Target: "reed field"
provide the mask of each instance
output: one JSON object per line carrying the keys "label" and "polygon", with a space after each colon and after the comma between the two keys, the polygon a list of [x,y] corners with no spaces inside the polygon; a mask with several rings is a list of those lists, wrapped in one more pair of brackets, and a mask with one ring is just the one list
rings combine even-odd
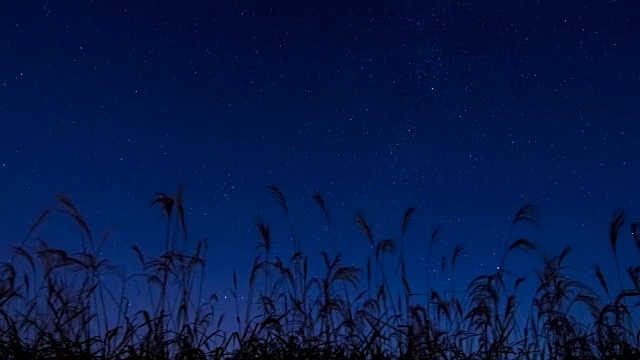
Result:
{"label": "reed field", "polygon": [[[611,261],[617,272],[604,274],[599,265],[583,271],[595,274],[593,281],[583,282],[573,278],[567,270],[572,254],[570,247],[552,255],[542,251],[532,239],[511,238],[494,271],[476,277],[467,284],[455,283],[463,291],[447,293],[433,290],[425,273],[425,283],[412,284],[407,274],[405,237],[418,208],[409,206],[398,218],[399,235],[395,238],[378,238],[366,216],[356,211],[351,221],[361,234],[357,239],[367,251],[357,265],[345,262],[334,239],[331,213],[320,193],[310,197],[324,216],[317,221],[325,223],[326,250],[318,254],[305,253],[304,239],[295,239],[288,201],[279,187],[271,185],[266,190],[282,211],[280,219],[292,234],[288,239],[273,239],[271,228],[261,219],[257,220],[256,256],[245,265],[250,268],[248,286],[240,286],[236,272],[228,274],[235,311],[222,313],[215,294],[203,285],[207,276],[207,255],[211,250],[206,240],[192,241],[189,235],[182,187],[174,194],[158,193],[150,199],[151,211],[162,211],[165,222],[157,225],[167,228],[161,256],[150,257],[134,244],[131,250],[137,258],[139,272],[124,274],[115,260],[102,257],[100,250],[106,240],[96,234],[68,195],[57,195],[55,204],[37,216],[23,239],[19,239],[5,256],[0,281],[0,358],[5,359],[640,359],[639,307],[640,301],[640,264],[620,264],[617,251],[619,242],[632,242],[640,249],[640,223],[628,220],[623,209],[611,215],[607,246],[611,250],[598,261]],[[82,249],[74,253],[51,246],[37,234],[52,216],[68,216],[80,233]],[[427,243],[429,259],[440,259],[442,270],[450,273],[451,282],[465,278],[456,272],[464,244],[445,254],[434,253],[440,230],[436,227],[430,234],[421,234]],[[536,226],[541,212],[533,202],[518,208],[509,226]],[[130,311],[128,292],[134,281],[147,285],[148,309]],[[516,253],[533,258],[530,277],[514,277],[507,260]],[[274,240],[291,247],[287,257],[273,251]],[[318,273],[311,272],[308,257],[316,257],[324,265]],[[524,283],[533,290],[533,296],[523,296],[520,291]]]}

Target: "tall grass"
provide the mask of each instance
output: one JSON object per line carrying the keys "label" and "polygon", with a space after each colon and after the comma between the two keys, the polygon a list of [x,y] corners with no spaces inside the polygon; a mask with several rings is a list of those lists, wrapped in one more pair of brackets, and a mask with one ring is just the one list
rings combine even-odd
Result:
{"label": "tall grass", "polygon": [[[425,284],[410,284],[406,254],[410,227],[418,209],[411,205],[399,219],[398,238],[378,237],[362,212],[355,213],[354,225],[363,236],[355,240],[370,249],[359,266],[345,264],[334,234],[327,204],[319,193],[311,197],[323,212],[329,251],[321,251],[319,273],[311,272],[303,239],[296,239],[289,206],[283,192],[273,184],[266,189],[283,211],[290,239],[274,239],[269,225],[262,219],[257,220],[258,239],[246,289],[239,289],[237,272],[233,271],[230,293],[235,303],[232,325],[223,326],[225,315],[217,312],[217,296],[205,289],[208,241],[189,239],[182,186],[175,194],[157,193],[149,204],[160,209],[165,219],[162,254],[150,258],[137,246],[131,247],[139,263],[139,272],[129,275],[101,255],[109,234],[97,238],[85,218],[68,196],[58,194],[54,205],[43,211],[1,268],[0,287],[0,354],[7,359],[245,359],[287,359],[291,358],[324,359],[562,359],[639,358],[640,330],[638,323],[640,265],[621,266],[617,254],[617,243],[630,237],[640,249],[639,222],[629,223],[630,235],[623,232],[628,221],[621,210],[613,214],[608,235],[618,279],[613,287],[598,263],[594,268],[594,289],[570,276],[570,247],[557,254],[544,254],[531,238],[511,238],[493,272],[478,275],[461,289],[456,267],[465,250],[461,243],[445,251],[439,264],[450,280],[444,287],[432,288],[428,271]],[[69,217],[78,229],[81,247],[76,253],[50,246],[42,237],[41,226],[53,216]],[[539,209],[531,202],[516,211],[511,226],[517,226],[539,226]],[[132,287],[137,287],[145,283],[148,308],[132,312],[128,297]],[[538,265],[523,275],[512,272],[510,257],[518,251]],[[433,262],[433,251],[441,232],[438,227],[426,237],[426,261]],[[282,258],[271,251],[274,241],[288,241],[292,244],[291,254]],[[520,293],[524,284],[534,290],[531,298]],[[246,309],[241,312],[240,294],[246,293]]]}

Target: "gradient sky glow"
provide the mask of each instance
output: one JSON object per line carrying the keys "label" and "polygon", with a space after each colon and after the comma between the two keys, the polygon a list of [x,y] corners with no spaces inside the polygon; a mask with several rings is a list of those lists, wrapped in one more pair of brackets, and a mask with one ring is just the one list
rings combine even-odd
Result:
{"label": "gradient sky glow", "polygon": [[[0,100],[0,251],[20,242],[33,220],[59,192],[69,194],[97,233],[113,226],[103,254],[134,272],[133,243],[155,256],[164,248],[162,212],[148,206],[155,192],[173,193],[184,182],[188,224],[193,241],[208,237],[210,286],[221,294],[228,294],[233,268],[245,284],[259,238],[255,225],[259,216],[272,227],[277,254],[287,256],[291,247],[285,217],[264,187],[277,183],[288,199],[295,233],[314,266],[320,266],[319,251],[329,244],[322,213],[310,197],[317,191],[323,195],[334,222],[335,235],[346,262],[362,266],[369,245],[353,221],[358,210],[366,216],[377,238],[399,239],[403,213],[408,206],[418,206],[406,240],[409,272],[417,291],[424,291],[424,272],[437,270],[440,256],[450,257],[457,243],[465,248],[456,271],[460,283],[496,268],[506,246],[518,237],[527,236],[550,254],[572,245],[569,261],[588,280],[595,263],[612,273],[613,259],[606,232],[615,208],[624,208],[632,219],[639,219],[640,140],[640,8],[632,1],[567,2],[563,5],[530,1],[500,1],[487,7],[483,2],[419,1],[417,5],[385,9],[381,1],[368,2],[369,6],[347,6],[321,2],[279,1],[268,5],[155,2],[72,1],[68,2],[26,1],[4,6],[1,13]],[[60,216],[51,219],[40,235],[53,245],[78,252],[77,228]],[[509,227],[517,208],[532,200],[543,210],[539,228]],[[508,267],[521,275],[541,265],[538,256],[517,254]],[[622,265],[637,262],[637,252],[626,227],[619,245]],[[443,229],[431,264],[425,259],[428,238],[437,225]]]}

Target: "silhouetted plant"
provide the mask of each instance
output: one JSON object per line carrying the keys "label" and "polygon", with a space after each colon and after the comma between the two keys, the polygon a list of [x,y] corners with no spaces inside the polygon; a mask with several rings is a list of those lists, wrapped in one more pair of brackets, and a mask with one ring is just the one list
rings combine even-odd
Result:
{"label": "silhouetted plant", "polygon": [[[568,247],[555,256],[543,255],[541,267],[533,275],[515,273],[509,268],[514,252],[526,251],[529,260],[538,247],[533,240],[517,237],[508,243],[494,271],[474,277],[462,292],[455,285],[460,278],[455,272],[464,250],[460,243],[440,261],[440,269],[451,279],[438,290],[430,287],[428,273],[424,291],[409,280],[406,236],[417,207],[407,208],[402,219],[399,243],[391,238],[377,239],[363,214],[356,213],[355,222],[370,248],[362,267],[344,264],[331,235],[331,252],[320,252],[323,269],[316,275],[309,270],[309,260],[294,236],[289,206],[281,189],[272,185],[266,189],[284,211],[294,246],[290,255],[272,253],[273,236],[269,226],[260,218],[256,224],[259,235],[256,253],[248,280],[246,311],[241,315],[239,276],[233,269],[231,293],[236,310],[233,327],[224,327],[224,314],[217,314],[217,293],[206,294],[204,286],[208,241],[189,242],[182,186],[175,195],[157,193],[150,204],[161,208],[166,224],[163,253],[147,257],[138,246],[131,247],[142,268],[140,272],[129,276],[100,255],[109,235],[96,238],[88,221],[67,195],[56,195],[56,202],[37,217],[18,246],[14,247],[8,261],[0,266],[0,354],[7,359],[69,358],[82,359],[269,359],[301,358],[328,359],[563,359],[638,358],[640,330],[637,323],[640,265],[625,266],[631,288],[623,288],[617,249],[625,219],[624,211],[616,211],[610,224],[609,237],[621,289],[612,288],[599,264],[594,267],[594,280],[600,284],[598,292],[570,275]],[[70,218],[79,231],[80,249],[70,251],[49,246],[41,232],[43,223],[57,213]],[[148,284],[149,307],[131,313],[127,289],[141,278]],[[519,209],[511,223],[511,234],[518,223],[539,226],[540,210],[531,202]],[[332,232],[328,210],[323,197],[316,193],[312,198],[322,210],[328,231]],[[427,262],[440,234],[440,227],[433,230],[427,244]],[[535,287],[532,301],[518,294],[523,283]],[[638,225],[631,223],[632,241],[638,245]],[[386,266],[396,260],[396,272]],[[360,289],[366,278],[366,289]]]}

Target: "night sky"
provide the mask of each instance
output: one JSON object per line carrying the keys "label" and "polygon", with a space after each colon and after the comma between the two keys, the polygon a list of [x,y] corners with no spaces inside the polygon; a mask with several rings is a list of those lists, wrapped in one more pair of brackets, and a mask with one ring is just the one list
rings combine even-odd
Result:
{"label": "night sky", "polygon": [[[593,284],[592,269],[597,262],[613,278],[614,260],[607,238],[609,222],[616,208],[624,208],[631,219],[640,219],[640,154],[638,150],[640,101],[640,14],[633,1],[564,2],[504,1],[493,3],[437,0],[392,7],[376,1],[350,6],[319,2],[277,1],[179,5],[170,1],[99,1],[19,2],[3,6],[0,17],[0,243],[2,252],[21,242],[35,217],[61,192],[70,195],[97,234],[113,229],[101,253],[130,272],[138,270],[130,245],[136,244],[151,256],[163,251],[165,223],[160,209],[148,206],[156,192],[174,194],[183,183],[190,240],[209,239],[208,288],[227,296],[234,268],[245,285],[260,237],[255,224],[260,217],[271,226],[276,256],[289,257],[291,244],[285,215],[265,188],[272,183],[280,187],[289,201],[293,230],[316,273],[321,267],[319,251],[330,247],[322,211],[312,199],[314,192],[322,194],[331,215],[333,230],[345,263],[363,266],[370,249],[353,218],[360,211],[371,224],[375,239],[399,238],[403,213],[408,206],[418,206],[405,241],[408,271],[416,292],[424,291],[425,272],[433,271],[434,287],[450,288],[447,274],[438,274],[441,256],[450,258],[457,243],[464,249],[456,270],[459,291],[475,276],[495,270],[506,247],[520,236],[538,243],[537,254],[517,253],[507,265],[510,272],[533,277],[532,270],[541,266],[540,253],[556,254],[570,244],[572,272]],[[38,232],[50,245],[80,252],[79,232],[70,220],[57,214]],[[541,208],[540,227],[510,226],[516,210],[531,200]],[[626,225],[618,247],[622,266],[637,262],[638,255]],[[429,263],[427,247],[432,230],[443,227]]]}

